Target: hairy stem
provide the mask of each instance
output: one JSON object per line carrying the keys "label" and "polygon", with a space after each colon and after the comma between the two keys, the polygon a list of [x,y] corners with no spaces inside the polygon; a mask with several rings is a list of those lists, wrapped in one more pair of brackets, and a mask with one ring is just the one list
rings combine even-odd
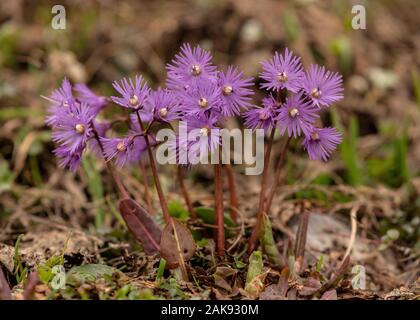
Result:
{"label": "hairy stem", "polygon": [[177,177],[181,191],[182,194],[186,205],[187,205],[188,210],[193,218],[197,218],[196,212],[193,206],[192,205],[191,199],[190,199],[188,191],[184,182],[184,177],[182,167],[179,165],[177,165]]}
{"label": "hairy stem", "polygon": [[[158,174],[155,160],[152,148],[151,147],[148,135],[145,135],[145,140],[148,151],[150,165],[152,170],[153,175],[155,184],[163,214],[164,218],[166,222],[170,222],[171,218],[169,212],[167,204],[166,199],[163,192]],[[139,124],[142,131],[142,132],[146,132],[145,127],[141,119],[139,111],[137,109],[136,113]]]}
{"label": "hairy stem", "polygon": [[154,213],[151,196],[150,193],[148,181],[148,177],[144,161],[142,160],[139,161],[140,169],[142,174],[143,180],[144,189],[145,193],[145,200],[147,204],[149,213],[151,214],[155,214]]}
{"label": "hairy stem", "polygon": [[269,138],[264,158],[264,166],[260,192],[259,199],[259,206],[257,216],[257,222],[252,232],[251,236],[249,240],[248,249],[248,254],[252,253],[257,246],[258,238],[258,232],[264,216],[265,192],[266,192],[268,176],[271,154],[275,131],[275,125],[271,131]]}
{"label": "hairy stem", "polygon": [[229,163],[224,166],[227,174],[230,198],[230,216],[234,222],[237,222],[237,211],[239,207],[239,204],[237,194],[236,184],[235,180],[234,173],[232,166],[230,163]]}
{"label": "hairy stem", "polygon": [[[223,195],[222,169],[222,163],[218,163],[214,165],[214,177],[215,199],[215,210],[217,230],[217,237],[216,241],[217,253],[220,257],[225,255],[225,243],[224,220]],[[220,162],[220,156],[219,159]]]}
{"label": "hairy stem", "polygon": [[288,146],[291,139],[292,138],[288,137],[283,146],[281,151],[279,160],[278,160],[276,168],[274,181],[268,195],[266,204],[265,209],[266,214],[270,211],[273,199],[277,189],[280,183],[280,180],[281,172],[285,162],[287,151]]}

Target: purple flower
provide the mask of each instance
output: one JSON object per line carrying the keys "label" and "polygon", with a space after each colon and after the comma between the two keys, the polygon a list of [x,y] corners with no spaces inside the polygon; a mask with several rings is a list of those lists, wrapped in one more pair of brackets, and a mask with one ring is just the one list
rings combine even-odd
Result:
{"label": "purple flower", "polygon": [[167,77],[168,75],[167,84],[168,88],[172,90],[180,90],[184,89],[199,79],[204,79],[215,78],[216,74],[216,67],[211,64],[212,57],[210,53],[204,50],[199,46],[193,48],[188,44],[183,44],[181,47],[181,52],[176,55],[171,64],[167,64]]}
{"label": "purple flower", "polygon": [[289,137],[295,136],[294,137],[300,136],[302,131],[305,134],[309,133],[315,120],[319,117],[316,113],[316,111],[310,102],[305,102],[305,98],[300,94],[293,94],[287,98],[285,102],[280,109],[277,119],[277,123],[279,127],[281,135],[285,135],[286,129]]}
{"label": "purple flower", "polygon": [[80,165],[82,155],[84,148],[81,148],[74,151],[70,151],[66,146],[60,146],[53,151],[58,160],[59,167],[63,167],[61,168],[67,167],[73,172],[75,172]]}
{"label": "purple flower", "polygon": [[85,103],[91,108],[91,113],[93,114],[97,114],[107,105],[107,101],[105,97],[101,96],[98,96],[92,91],[84,84],[75,84],[74,89],[78,95],[78,98],[80,102]]}
{"label": "purple flower", "polygon": [[309,158],[312,160],[320,160],[327,161],[332,152],[336,149],[337,145],[341,143],[342,139],[342,135],[338,132],[336,128],[326,127],[328,128],[317,128],[313,127],[311,131],[305,136],[303,143],[304,148],[308,151]]}
{"label": "purple flower", "polygon": [[220,112],[221,100],[220,96],[219,87],[214,83],[207,81],[202,80],[196,83],[194,87],[184,92],[182,102],[182,106],[185,112],[190,115],[194,115],[200,117],[211,111]]}
{"label": "purple flower", "polygon": [[262,100],[262,107],[258,108],[254,108],[247,111],[244,115],[245,122],[244,123],[246,127],[254,130],[258,128],[264,129],[265,133],[266,132],[275,125],[280,105],[272,95]]}
{"label": "purple flower", "polygon": [[61,87],[53,91],[51,95],[48,99],[52,103],[48,110],[48,115],[45,120],[46,124],[50,126],[54,126],[57,121],[57,113],[63,108],[67,108],[76,104],[78,104],[72,92],[72,87],[70,83],[66,77],[63,81]]}
{"label": "purple flower", "polygon": [[169,122],[179,118],[179,111],[180,113],[179,105],[179,101],[173,92],[163,89],[159,88],[151,93],[148,103],[151,107],[153,114],[155,120],[161,122]]}
{"label": "purple flower", "polygon": [[61,108],[57,114],[57,122],[52,135],[52,140],[65,146],[72,153],[79,149],[84,148],[88,139],[91,137],[92,130],[90,125],[95,116],[90,113],[88,104],[83,103],[70,108]]}
{"label": "purple flower", "polygon": [[199,118],[195,117],[186,117],[180,124],[180,130],[176,136],[170,141],[169,148],[172,149],[172,153],[176,154],[178,164],[182,164],[186,165],[197,164],[200,160],[203,161],[212,153],[217,149],[221,142],[221,133],[220,129],[217,125],[218,117],[210,114],[208,116],[204,116]]}
{"label": "purple flower", "polygon": [[138,162],[146,149],[146,144],[143,136],[135,136],[131,135],[124,138],[99,138],[103,146],[105,159],[108,161],[115,159],[115,163],[118,167],[122,167],[126,164],[132,164]]}
{"label": "purple flower", "polygon": [[137,75],[135,78],[134,84],[132,79],[123,78],[119,83],[115,80],[112,84],[114,88],[122,97],[118,97],[112,96],[111,98],[115,103],[120,105],[126,108],[136,110],[143,107],[145,103],[149,96],[150,90],[149,88],[140,75]]}
{"label": "purple flower", "polygon": [[253,82],[252,78],[244,78],[242,72],[238,71],[238,69],[231,66],[229,66],[226,73],[220,72],[219,75],[219,79],[218,83],[221,91],[221,95],[220,96],[223,104],[222,109],[222,114],[226,116],[240,115],[240,109],[248,107],[252,105],[248,102],[251,100],[251,96],[253,93],[253,91],[247,87],[253,86]]}
{"label": "purple flower", "polygon": [[337,73],[334,73],[330,71],[326,71],[325,67],[321,67],[317,65],[311,65],[309,71],[305,75],[302,82],[303,90],[317,107],[326,107],[339,100],[343,98],[342,76]]}
{"label": "purple flower", "polygon": [[292,51],[290,51],[286,47],[284,55],[279,55],[277,51],[275,54],[270,60],[262,62],[263,70],[259,77],[266,81],[260,87],[269,90],[275,90],[286,89],[292,92],[297,93],[301,88],[301,80],[304,74],[300,60],[300,57],[294,56]]}

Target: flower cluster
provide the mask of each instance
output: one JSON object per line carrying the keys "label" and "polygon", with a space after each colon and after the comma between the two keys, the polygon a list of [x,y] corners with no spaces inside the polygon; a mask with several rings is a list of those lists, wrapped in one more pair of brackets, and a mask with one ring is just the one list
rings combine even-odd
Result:
{"label": "flower cluster", "polygon": [[[262,106],[248,110],[244,115],[246,126],[253,129],[261,128],[266,131],[272,128],[279,128],[281,135],[287,134],[289,138],[304,135],[303,145],[312,160],[327,160],[333,151],[342,139],[341,134],[334,128],[318,128],[316,124],[320,111],[343,98],[342,76],[317,65],[311,65],[307,72],[303,68],[300,59],[286,48],[284,54],[275,53],[273,57],[267,61],[262,62],[263,70],[260,76],[263,81],[261,88],[271,91],[270,95],[262,101]],[[287,97],[283,100],[281,99],[282,95]]]}
{"label": "flower cluster", "polygon": [[[243,116],[245,126],[252,129],[262,128],[266,131],[278,127],[281,134],[291,137],[304,136],[303,145],[308,152],[310,159],[327,160],[331,153],[341,141],[341,135],[333,128],[320,128],[316,126],[319,111],[329,106],[343,97],[342,79],[340,75],[326,70],[322,67],[313,64],[306,73],[299,58],[287,49],[282,55],[277,53],[269,60],[262,63],[263,70],[260,76],[263,81],[262,88],[271,92],[263,99],[260,108],[251,104],[253,93],[253,80],[244,76],[235,66],[229,66],[223,71],[218,69],[212,62],[212,55],[198,46],[193,48],[188,44],[184,44],[171,63],[167,65],[167,75],[166,88],[151,89],[140,74],[133,79],[123,79],[112,84],[118,94],[109,98],[98,96],[83,84],[72,85],[65,78],[61,87],[53,92],[47,99],[51,102],[46,122],[53,130],[52,139],[59,145],[54,152],[58,158],[60,166],[65,166],[73,170],[78,169],[84,150],[88,147],[98,155],[102,156],[108,161],[114,160],[118,167],[138,162],[144,154],[147,147],[147,138],[152,146],[156,143],[153,133],[148,130],[155,123],[167,125],[176,120],[188,121],[187,131],[196,130],[204,139],[188,142],[185,148],[192,151],[206,149],[211,153],[220,142],[220,137],[213,129],[221,128],[227,117],[234,116]],[[100,121],[98,114],[111,101],[129,111],[127,119],[130,129],[124,137],[114,137],[111,132],[112,122]],[[177,137],[177,145],[185,142]]]}

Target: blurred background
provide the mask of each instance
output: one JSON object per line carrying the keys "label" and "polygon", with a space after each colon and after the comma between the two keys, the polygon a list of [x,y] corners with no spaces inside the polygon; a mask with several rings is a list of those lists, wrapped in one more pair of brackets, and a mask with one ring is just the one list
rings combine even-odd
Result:
{"label": "blurred background", "polygon": [[[275,50],[283,51],[286,46],[302,57],[303,64],[319,63],[344,75],[345,98],[323,115],[323,125],[337,125],[344,134],[344,142],[331,161],[325,164],[310,162],[298,144],[291,146],[295,161],[291,161],[286,172],[288,186],[302,186],[294,189],[283,189],[291,200],[308,199],[327,209],[342,207],[355,199],[363,202],[364,210],[360,219],[362,235],[386,244],[396,240],[400,248],[419,248],[420,196],[420,7],[417,0],[350,1],[344,0],[301,0],[297,1],[251,0],[109,1],[59,1],[66,8],[66,30],[54,30],[51,26],[53,1],[15,1],[0,1],[0,224],[0,241],[13,245],[18,234],[28,232],[33,222],[99,229],[111,225],[113,199],[107,183],[101,184],[102,164],[88,156],[78,175],[57,169],[49,131],[43,121],[48,104],[39,95],[49,95],[66,76],[73,82],[84,82],[100,95],[112,95],[111,81],[141,73],[154,88],[165,80],[165,66],[184,42],[199,44],[213,53],[215,63],[222,65],[235,64],[248,76],[256,77],[260,71],[260,62],[270,57]],[[255,212],[259,179],[237,175],[241,182],[244,211]],[[204,169],[191,173],[198,197],[202,204],[211,204],[210,184],[212,175]],[[353,30],[351,9],[357,3],[366,7],[366,30]],[[125,181],[140,198],[144,188],[138,182],[138,169],[123,173]],[[412,280],[419,271],[418,255],[412,253],[408,277]],[[177,194],[170,176],[163,180],[168,192]],[[395,275],[408,264],[394,257]],[[284,212],[285,208],[278,204],[273,209]],[[389,234],[388,230],[397,230],[398,236]],[[256,97],[256,104],[263,95],[260,91]]]}

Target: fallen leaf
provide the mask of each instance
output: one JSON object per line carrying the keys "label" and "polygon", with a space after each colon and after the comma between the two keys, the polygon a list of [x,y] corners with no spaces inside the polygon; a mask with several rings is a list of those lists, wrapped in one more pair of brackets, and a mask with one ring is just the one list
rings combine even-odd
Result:
{"label": "fallen leaf", "polygon": [[11,292],[9,284],[4,274],[1,265],[0,267],[0,300],[10,300],[11,298]]}
{"label": "fallen leaf", "polygon": [[129,198],[121,199],[119,206],[120,211],[123,218],[127,226],[134,236],[136,240],[140,242],[143,247],[145,252],[150,255],[157,253],[160,249],[159,243],[161,236],[161,231],[153,219],[147,212],[147,211],[133,200]]}
{"label": "fallen leaf", "polygon": [[338,299],[336,290],[334,289],[327,291],[322,295],[320,299],[323,300],[336,300]]}
{"label": "fallen leaf", "polygon": [[169,222],[166,226],[162,232],[160,243],[160,252],[162,257],[166,260],[168,268],[172,269],[176,268],[180,265],[179,258],[179,253],[176,239],[174,233],[174,226],[178,240],[179,244],[179,248],[182,254],[183,261],[188,261],[193,255],[196,249],[196,245],[194,241],[193,237],[189,229],[184,225],[176,219],[172,219],[173,223]]}

